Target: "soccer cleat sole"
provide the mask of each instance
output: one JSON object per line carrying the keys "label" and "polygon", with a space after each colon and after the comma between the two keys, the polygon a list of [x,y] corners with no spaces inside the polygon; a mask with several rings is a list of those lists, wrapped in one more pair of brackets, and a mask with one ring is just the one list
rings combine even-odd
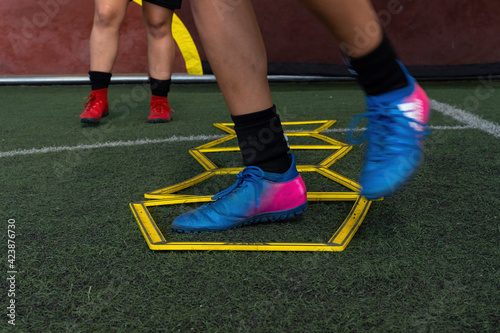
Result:
{"label": "soccer cleat sole", "polygon": [[172,225],[172,229],[177,232],[184,233],[196,233],[208,231],[211,232],[219,232],[236,229],[240,227],[260,223],[277,222],[292,218],[300,215],[307,210],[307,201],[305,203],[291,210],[260,214],[246,219],[241,221],[237,224],[225,229],[196,228],[183,228],[177,227]]}
{"label": "soccer cleat sole", "polygon": [[155,123],[163,123],[170,122],[172,118],[165,119],[161,118],[155,118],[154,119],[150,119],[149,118],[148,123],[154,124]]}
{"label": "soccer cleat sole", "polygon": [[404,180],[384,191],[380,191],[371,193],[367,193],[363,191],[363,188],[359,194],[369,200],[376,200],[380,199],[384,197],[388,197],[394,195],[407,185],[415,176],[416,175],[419,168],[422,163],[422,158],[421,158],[419,163],[415,167],[410,174],[407,175]]}
{"label": "soccer cleat sole", "polygon": [[[101,118],[97,118],[85,117],[80,119],[81,123],[93,124],[97,124],[100,123]],[[102,114],[102,117],[104,117],[108,116],[109,112],[105,112],[107,113]]]}

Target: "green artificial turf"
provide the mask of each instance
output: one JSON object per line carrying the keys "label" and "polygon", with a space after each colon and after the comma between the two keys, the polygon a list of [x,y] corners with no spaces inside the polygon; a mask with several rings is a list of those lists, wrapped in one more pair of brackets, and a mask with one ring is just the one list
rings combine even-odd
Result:
{"label": "green artificial turf", "polygon": [[[496,332],[500,324],[500,198],[500,139],[476,129],[437,130],[426,140],[425,161],[414,180],[395,196],[373,203],[363,223],[345,251],[323,253],[200,251],[150,251],[127,204],[142,200],[145,193],[184,181],[204,171],[187,151],[208,141],[203,139],[0,157],[1,211],[0,235],[4,250],[3,294],[0,304],[4,312],[0,331],[9,331],[7,312],[7,231],[8,219],[16,220],[16,330],[23,332],[417,332]],[[110,87],[110,114],[99,127],[81,126],[78,117],[89,88],[76,86],[1,87],[0,120],[2,131],[0,152],[136,140],[225,134],[211,123],[231,121],[222,97],[216,85],[173,85],[169,100],[175,111],[171,124],[146,124],[149,98],[142,86],[125,85]],[[323,242],[332,236],[353,204],[344,202],[312,203],[304,215],[282,223],[256,225],[222,233],[176,234],[169,230],[173,218],[196,205],[152,207],[150,211],[167,238],[179,241],[296,241]],[[272,92],[283,121],[337,119],[336,128],[346,128],[353,116],[364,111],[362,92],[354,84],[338,83],[272,84]],[[424,83],[430,98],[459,107],[467,94],[474,94],[478,83]],[[359,145],[333,165],[331,169],[355,180],[359,172],[365,145]],[[234,182],[232,176],[222,176],[188,190],[197,194],[213,194]],[[474,113],[498,124],[498,88]],[[337,186],[317,175],[303,174],[309,191],[329,191]],[[239,166],[239,153],[213,153],[208,156],[220,166]],[[313,164],[328,156],[328,152],[297,151],[299,164]],[[465,125],[434,111],[431,126]],[[329,136],[346,143],[345,133],[327,132]],[[290,137],[290,144],[301,143],[315,140]]]}

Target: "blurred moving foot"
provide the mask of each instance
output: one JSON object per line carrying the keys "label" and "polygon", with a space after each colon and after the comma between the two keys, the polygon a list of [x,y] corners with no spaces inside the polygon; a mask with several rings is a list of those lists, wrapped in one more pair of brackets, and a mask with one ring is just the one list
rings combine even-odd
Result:
{"label": "blurred moving foot", "polygon": [[[366,138],[367,146],[360,181],[362,188],[361,194],[368,199],[376,199],[393,194],[402,188],[412,177],[416,172],[423,159],[423,137],[429,133],[427,124],[430,114],[430,104],[428,98],[423,90],[401,65],[407,77],[409,83],[406,87],[376,96],[366,96],[367,112],[354,118],[349,127],[348,140],[354,143],[360,143]],[[353,139],[353,130],[363,116],[368,119],[367,130],[357,139]]]}

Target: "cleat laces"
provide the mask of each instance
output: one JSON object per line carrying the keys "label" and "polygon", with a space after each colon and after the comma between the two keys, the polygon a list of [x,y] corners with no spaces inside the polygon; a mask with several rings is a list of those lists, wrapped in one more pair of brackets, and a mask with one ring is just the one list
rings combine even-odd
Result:
{"label": "cleat laces", "polygon": [[[224,190],[218,193],[212,197],[212,200],[216,200],[224,197],[231,193],[238,188],[240,188],[243,186],[248,186],[248,184],[243,184],[246,182],[251,182],[258,183],[258,181],[264,178],[264,171],[258,167],[252,166],[248,166],[244,170],[237,174],[237,178],[236,183]],[[255,189],[256,207],[259,207],[259,191],[257,187]]]}
{"label": "cleat laces", "polygon": [[96,99],[96,95],[94,94],[92,94],[88,96],[83,98],[84,99],[88,99],[88,100],[84,105],[85,110],[89,105],[93,105],[92,104]]}
{"label": "cleat laces", "polygon": [[[380,104],[370,106],[367,113],[356,115],[350,123],[346,136],[351,143],[359,144],[368,139],[370,146],[366,155],[366,160],[374,162],[381,162],[398,155],[401,149],[410,148],[415,148],[424,137],[430,134],[430,129],[427,125],[407,116],[395,106],[385,106]],[[354,138],[354,131],[358,124],[362,118],[368,118],[369,126],[356,138]],[[410,125],[404,126],[405,130],[401,131],[401,123]],[[415,128],[421,128],[421,131]]]}
{"label": "cleat laces", "polygon": [[151,109],[154,110],[154,113],[164,114],[168,114],[169,110],[170,111],[174,112],[174,110],[166,106],[164,102],[157,101],[153,101],[151,105]]}

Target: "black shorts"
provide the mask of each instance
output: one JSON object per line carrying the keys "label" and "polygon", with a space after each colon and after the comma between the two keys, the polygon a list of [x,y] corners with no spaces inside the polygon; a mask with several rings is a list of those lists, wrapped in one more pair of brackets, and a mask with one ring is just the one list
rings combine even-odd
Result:
{"label": "black shorts", "polygon": [[176,9],[180,9],[182,0],[143,0],[150,3],[169,9],[173,10]]}

